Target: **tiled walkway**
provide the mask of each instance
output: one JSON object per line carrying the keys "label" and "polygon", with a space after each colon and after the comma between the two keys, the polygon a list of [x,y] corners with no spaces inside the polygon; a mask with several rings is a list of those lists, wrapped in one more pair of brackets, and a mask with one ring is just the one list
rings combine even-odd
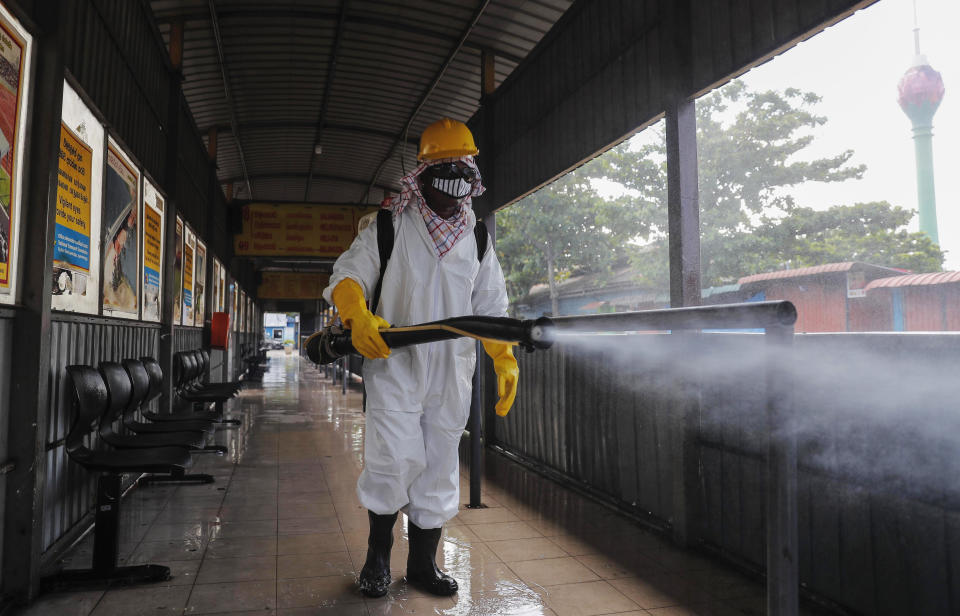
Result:
{"label": "tiled walkway", "polygon": [[[43,596],[26,614],[63,616],[163,614],[334,615],[429,614],[472,615],[541,614],[574,615],[619,614],[664,616],[762,614],[763,588],[705,560],[675,549],[604,508],[489,453],[487,460],[488,477],[484,486],[485,509],[464,510],[447,526],[439,562],[461,585],[455,598],[433,598],[408,587],[403,580],[406,552],[406,523],[397,523],[392,591],[384,599],[366,600],[355,590],[354,579],[365,558],[367,516],[355,497],[355,482],[360,470],[364,425],[358,393],[344,395],[313,367],[294,356],[275,355],[261,389],[246,389],[231,408],[244,417],[244,427],[220,434],[231,449],[231,457],[201,456],[196,468],[217,475],[215,485],[137,488],[125,500],[122,553],[126,562],[167,564],[175,575],[171,582],[144,587]],[[69,567],[89,565],[89,541],[70,553]],[[462,502],[469,498],[467,474],[463,473]]]}

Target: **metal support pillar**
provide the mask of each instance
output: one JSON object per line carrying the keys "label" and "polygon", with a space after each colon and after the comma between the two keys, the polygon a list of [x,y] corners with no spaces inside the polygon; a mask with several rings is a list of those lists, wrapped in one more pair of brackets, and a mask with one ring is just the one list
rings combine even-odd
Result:
{"label": "metal support pillar", "polygon": [[10,413],[7,437],[8,455],[16,466],[6,475],[3,534],[3,594],[27,603],[37,596],[40,580],[39,572],[42,549],[42,526],[49,397],[48,387],[52,329],[51,318],[52,258],[55,221],[64,75],[64,59],[59,32],[66,23],[66,8],[61,0],[50,0],[37,15],[39,31],[35,39],[33,87],[26,127],[24,183],[20,228],[20,306],[15,312],[12,343],[17,355],[11,369]]}
{"label": "metal support pillar", "polygon": [[172,36],[169,53],[173,68],[167,94],[168,100],[168,114],[164,128],[166,132],[166,158],[164,164],[163,188],[167,196],[164,218],[165,241],[164,254],[160,335],[158,358],[164,376],[159,404],[161,413],[172,411],[173,401],[173,393],[174,313],[175,286],[182,284],[180,280],[175,280],[174,264],[176,252],[175,240],[176,234],[178,147],[179,122],[182,96],[181,90],[182,32],[183,22],[177,22],[171,25]]}
{"label": "metal support pillar", "polygon": [[695,101],[682,100],[667,107],[666,114],[666,133],[668,188],[668,214],[671,308],[700,305],[700,269],[701,264],[697,164]]}
{"label": "metal support pillar", "polygon": [[346,355],[341,358],[341,367],[342,375],[341,373],[342,380],[341,384],[342,394],[347,394],[347,384],[349,364],[349,355]]}
{"label": "metal support pillar", "polygon": [[[688,100],[681,100],[668,106],[666,114],[667,167],[668,179],[668,212],[671,306],[675,308],[700,305],[700,252],[695,103]],[[697,383],[690,378],[682,391],[693,392],[690,396],[679,401],[677,411],[673,416],[677,423],[675,432],[678,436],[673,448],[674,468],[672,521],[675,541],[682,545],[689,545],[694,539],[697,512],[696,508],[699,480],[696,440],[700,403]],[[691,335],[685,332],[675,335]]]}
{"label": "metal support pillar", "polygon": [[798,612],[799,571],[798,566],[798,471],[796,434],[792,424],[792,385],[789,379],[788,358],[793,342],[793,326],[766,327],[767,377],[767,426],[769,437],[767,463],[766,523],[767,614],[782,616],[796,616]]}
{"label": "metal support pillar", "polygon": [[470,436],[470,499],[469,508],[483,508],[481,495],[484,460],[482,419],[483,413],[482,377],[483,361],[485,354],[481,342],[477,341],[475,347],[477,358],[476,367],[473,377],[472,399],[468,424],[468,429]]}
{"label": "metal support pillar", "polygon": [[[476,363],[472,386],[472,399],[468,427],[470,435],[470,508],[482,508],[482,480],[484,472],[485,446],[489,440],[487,435],[494,434],[495,416],[490,400],[496,398],[490,396],[488,384],[491,380],[492,366],[479,341],[476,345]],[[495,52],[484,48],[481,53],[481,80],[480,99],[482,112],[479,133],[480,163],[486,171],[484,183],[487,189],[474,211],[484,219],[477,224],[486,224],[489,239],[488,250],[495,250],[495,218],[494,209],[496,205],[495,184],[492,180],[496,155],[494,124],[494,106],[493,95],[496,89],[495,72]],[[491,382],[496,383],[495,377]]]}

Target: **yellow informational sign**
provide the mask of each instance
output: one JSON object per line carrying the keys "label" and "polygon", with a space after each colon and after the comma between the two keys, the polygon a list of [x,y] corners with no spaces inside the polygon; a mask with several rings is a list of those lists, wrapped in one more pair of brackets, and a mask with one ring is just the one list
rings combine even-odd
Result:
{"label": "yellow informational sign", "polygon": [[143,293],[144,297],[143,318],[147,320],[158,321],[160,316],[160,302],[162,250],[163,234],[162,219],[163,199],[153,192],[154,200],[152,204],[149,199],[145,199],[143,210],[144,214],[143,233]]}
{"label": "yellow informational sign", "polygon": [[180,325],[182,318],[182,294],[183,284],[182,280],[183,264],[183,223],[179,215],[176,219],[175,229],[174,258],[174,315],[173,322]]}
{"label": "yellow informational sign", "polygon": [[92,150],[71,131],[67,125],[62,123],[59,159],[54,256],[54,265],[66,270],[89,273],[90,263],[90,201],[92,173],[91,168]]}
{"label": "yellow informational sign", "polygon": [[356,235],[357,221],[366,210],[351,207],[304,205],[281,205],[254,203],[243,207],[243,232],[235,237],[235,254],[247,256],[301,256],[336,257],[348,248]]}
{"label": "yellow informational sign", "polygon": [[329,274],[292,272],[263,272],[262,281],[258,288],[257,297],[263,299],[319,299],[329,280]]}
{"label": "yellow informational sign", "polygon": [[189,242],[184,242],[183,253],[183,323],[185,325],[193,325],[193,283],[194,261],[194,249]]}
{"label": "yellow informational sign", "polygon": [[151,269],[150,274],[157,279],[150,282],[159,286],[159,277],[161,269],[162,237],[162,214],[153,207],[147,206],[144,212],[144,267]]}

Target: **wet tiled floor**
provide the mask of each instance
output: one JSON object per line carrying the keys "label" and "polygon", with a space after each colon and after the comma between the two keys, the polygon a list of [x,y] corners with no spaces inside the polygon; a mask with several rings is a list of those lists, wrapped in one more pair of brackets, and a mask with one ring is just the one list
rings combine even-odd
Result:
{"label": "wet tiled floor", "polygon": [[[220,432],[220,439],[232,449],[229,457],[199,456],[194,469],[216,475],[215,484],[135,488],[124,501],[121,550],[124,563],[153,563],[171,566],[173,580],[148,586],[41,596],[25,615],[88,616],[156,614],[367,615],[408,614],[485,615],[654,615],[661,616],[762,614],[763,588],[701,557],[674,548],[609,510],[492,454],[488,454],[483,509],[462,509],[446,528],[438,563],[460,582],[460,592],[454,598],[435,598],[407,586],[403,578],[406,555],[406,522],[402,514],[392,559],[394,583],[387,598],[367,600],[355,590],[355,578],[366,556],[367,516],[355,496],[355,483],[361,467],[364,425],[358,392],[344,394],[318,370],[295,356],[273,355],[261,388],[249,388],[231,403],[233,412],[244,417],[243,428]],[[67,556],[68,567],[89,566],[91,544],[88,538]],[[462,474],[461,502],[469,501],[467,471]]]}

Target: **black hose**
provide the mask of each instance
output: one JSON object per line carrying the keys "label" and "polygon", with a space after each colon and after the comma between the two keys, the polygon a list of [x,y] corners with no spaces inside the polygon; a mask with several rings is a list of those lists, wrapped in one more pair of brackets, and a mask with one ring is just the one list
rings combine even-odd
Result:
{"label": "black hose", "polygon": [[[389,348],[396,348],[464,337],[482,338],[517,343],[528,350],[549,348],[554,342],[554,328],[549,318],[543,317],[536,320],[522,320],[505,317],[464,316],[411,326],[390,328],[379,333]],[[344,355],[357,352],[353,346],[350,331],[336,326],[331,326],[311,336],[305,343],[308,358],[319,364],[329,363]]]}

